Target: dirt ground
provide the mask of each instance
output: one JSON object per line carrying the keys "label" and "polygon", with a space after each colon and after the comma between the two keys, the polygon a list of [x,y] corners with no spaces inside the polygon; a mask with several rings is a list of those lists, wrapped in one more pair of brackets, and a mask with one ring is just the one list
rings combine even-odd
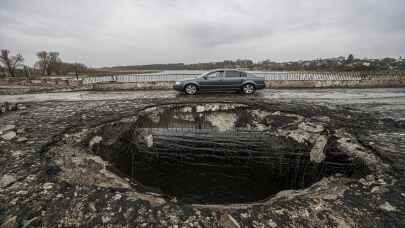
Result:
{"label": "dirt ground", "polygon": [[[405,227],[405,89],[316,89],[310,90],[263,90],[251,96],[215,93],[187,96],[171,91],[105,92],[85,92],[9,95],[0,96],[0,104],[6,102],[15,104],[16,109],[0,114],[0,227]],[[289,137],[315,147],[319,141],[312,141],[311,137],[322,135],[312,123],[318,124],[329,138],[326,147],[337,148],[345,154],[361,161],[369,171],[361,176],[343,176],[338,173],[324,178],[306,188],[282,191],[263,201],[239,204],[189,204],[151,192],[140,192],[127,179],[108,169],[109,163],[90,151],[94,146],[116,140],[142,109],[156,105],[186,103],[198,104],[226,102],[257,106],[275,113],[288,113],[302,117],[302,123],[290,129],[293,133]],[[313,136],[301,138],[309,131]],[[99,131],[115,126],[112,131]]]}

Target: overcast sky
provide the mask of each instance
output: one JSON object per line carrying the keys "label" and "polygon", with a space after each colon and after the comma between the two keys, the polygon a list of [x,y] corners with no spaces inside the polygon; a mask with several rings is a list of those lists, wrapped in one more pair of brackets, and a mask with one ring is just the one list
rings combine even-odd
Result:
{"label": "overcast sky", "polygon": [[258,60],[269,59],[278,61],[308,59],[353,54],[357,57],[397,57],[405,55],[405,0],[243,0],[124,0],[114,1],[92,0],[0,0],[0,48],[22,53],[29,65],[35,61],[35,53],[41,50],[59,51],[64,61],[79,61],[91,66],[102,66],[184,62],[188,63],[243,58]]}

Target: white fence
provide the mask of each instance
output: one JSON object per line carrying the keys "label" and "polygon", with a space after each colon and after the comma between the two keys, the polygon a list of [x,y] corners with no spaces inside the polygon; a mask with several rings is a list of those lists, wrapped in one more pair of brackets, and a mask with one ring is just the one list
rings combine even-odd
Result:
{"label": "white fence", "polygon": [[[265,80],[297,80],[301,81],[306,80],[359,80],[366,79],[369,77],[369,73],[359,72],[316,72],[312,73],[308,72],[248,72],[265,78]],[[89,84],[103,82],[138,82],[157,81],[155,82],[164,81],[175,81],[177,80],[193,78],[200,74],[183,74],[179,73],[165,74],[154,73],[156,74],[138,74],[118,75],[104,76],[92,77],[88,77],[83,79],[83,84]]]}

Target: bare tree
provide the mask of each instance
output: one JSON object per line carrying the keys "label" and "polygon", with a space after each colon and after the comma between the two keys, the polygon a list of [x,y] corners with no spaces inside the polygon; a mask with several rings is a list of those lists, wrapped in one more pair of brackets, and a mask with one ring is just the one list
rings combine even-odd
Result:
{"label": "bare tree", "polygon": [[39,60],[35,63],[35,67],[39,69],[42,75],[44,75],[48,73],[49,61],[49,55],[47,51],[41,51],[37,53],[37,56]]}
{"label": "bare tree", "polygon": [[31,74],[30,69],[28,66],[24,65],[23,69],[24,71],[25,76],[28,80],[29,79]]}
{"label": "bare tree", "polygon": [[60,74],[62,69],[62,61],[59,56],[59,53],[57,52],[49,52],[49,60],[48,75],[53,73],[58,74]]}
{"label": "bare tree", "polygon": [[83,64],[79,63],[74,63],[73,66],[74,66],[74,70],[76,77],[77,81],[79,78],[79,74],[88,68]]}
{"label": "bare tree", "polygon": [[11,56],[9,50],[3,49],[2,51],[1,49],[0,59],[0,63],[2,63],[10,75],[11,77],[15,77],[15,72],[17,67],[21,65],[24,60],[24,59],[21,54],[17,54],[16,56]]}
{"label": "bare tree", "polygon": [[5,70],[5,68],[4,67],[0,65],[0,76],[5,76],[6,75]]}
{"label": "bare tree", "polygon": [[58,74],[60,74],[62,70],[62,61],[59,56],[59,52],[52,52],[42,51],[37,53],[37,56],[39,60],[35,63],[36,68],[40,70],[42,75],[49,75],[53,73]]}

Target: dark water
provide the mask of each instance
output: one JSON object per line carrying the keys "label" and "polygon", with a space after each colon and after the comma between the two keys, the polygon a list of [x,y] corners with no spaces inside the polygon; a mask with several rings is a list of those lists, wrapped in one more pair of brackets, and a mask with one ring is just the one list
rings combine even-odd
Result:
{"label": "dark water", "polygon": [[151,160],[143,160],[130,160],[122,161],[119,166],[120,170],[124,172],[134,180],[146,186],[144,191],[154,191],[165,194],[171,197],[176,197],[180,202],[189,203],[242,203],[253,202],[263,200],[283,190],[305,188],[318,181],[324,176],[328,176],[336,172],[347,173],[350,165],[342,166],[338,166],[322,164],[313,164],[307,160],[291,160],[279,163],[272,166],[218,166],[212,166],[193,164],[187,164],[163,161]]}

